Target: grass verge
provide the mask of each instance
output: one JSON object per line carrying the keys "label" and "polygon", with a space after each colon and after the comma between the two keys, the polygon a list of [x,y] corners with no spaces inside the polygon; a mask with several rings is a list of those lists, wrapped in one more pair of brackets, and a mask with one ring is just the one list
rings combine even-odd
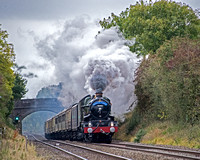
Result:
{"label": "grass verge", "polygon": [[116,139],[123,140],[131,142],[138,142],[146,144],[166,145],[181,146],[192,148],[200,149],[200,127],[197,125],[193,125],[179,123],[175,124],[171,122],[163,122],[157,121],[147,126],[142,128],[140,125],[133,130],[130,134],[126,134],[125,132],[126,128],[126,123],[122,125],[119,129],[119,131],[116,136]]}
{"label": "grass verge", "polygon": [[145,135],[144,136],[141,141],[142,143],[151,144],[171,145],[178,146],[182,146],[186,147],[199,149],[200,147],[200,129],[198,125],[181,124],[176,124],[169,122],[155,122],[146,128],[147,134]]}
{"label": "grass verge", "polygon": [[35,146],[34,146],[31,144],[27,143],[25,137],[22,136],[18,134],[18,132],[13,130],[9,128],[6,128],[6,133],[4,133],[3,137],[0,137],[0,159],[5,160],[40,160],[44,160],[44,158],[40,157],[38,157],[36,152],[35,150]]}

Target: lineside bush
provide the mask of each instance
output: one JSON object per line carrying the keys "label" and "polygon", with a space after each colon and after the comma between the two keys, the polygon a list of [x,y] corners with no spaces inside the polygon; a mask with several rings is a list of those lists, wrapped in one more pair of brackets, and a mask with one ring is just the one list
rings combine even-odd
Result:
{"label": "lineside bush", "polygon": [[150,55],[148,59],[143,61],[137,72],[137,76],[136,81],[137,83],[135,92],[138,98],[138,106],[143,113],[145,113],[145,117],[147,121],[152,120],[169,120],[175,122],[175,123],[180,122],[192,124],[199,123],[200,117],[200,51],[200,39],[193,40],[186,38],[178,38],[178,37],[166,42],[156,51],[158,52],[154,55]]}

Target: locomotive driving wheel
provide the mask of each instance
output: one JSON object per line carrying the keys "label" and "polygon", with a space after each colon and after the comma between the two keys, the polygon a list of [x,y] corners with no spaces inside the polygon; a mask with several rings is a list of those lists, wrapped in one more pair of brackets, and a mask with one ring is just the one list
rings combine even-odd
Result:
{"label": "locomotive driving wheel", "polygon": [[93,137],[86,134],[84,134],[84,142],[89,142],[89,143],[93,142]]}
{"label": "locomotive driving wheel", "polygon": [[110,135],[109,134],[106,138],[105,142],[109,144],[112,142],[112,136]]}

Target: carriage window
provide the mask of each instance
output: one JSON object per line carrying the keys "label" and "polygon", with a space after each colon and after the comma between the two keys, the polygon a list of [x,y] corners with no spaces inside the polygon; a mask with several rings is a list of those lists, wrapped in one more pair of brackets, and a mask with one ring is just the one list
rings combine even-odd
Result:
{"label": "carriage window", "polygon": [[62,115],[62,121],[65,121],[65,115]]}
{"label": "carriage window", "polygon": [[58,118],[56,118],[55,121],[56,125],[58,122]]}

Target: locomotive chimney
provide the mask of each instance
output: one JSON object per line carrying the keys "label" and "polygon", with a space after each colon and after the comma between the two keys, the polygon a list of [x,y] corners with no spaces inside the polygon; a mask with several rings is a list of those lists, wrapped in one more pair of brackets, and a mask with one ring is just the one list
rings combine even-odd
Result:
{"label": "locomotive chimney", "polygon": [[97,97],[102,97],[103,93],[101,92],[96,92],[95,95]]}

